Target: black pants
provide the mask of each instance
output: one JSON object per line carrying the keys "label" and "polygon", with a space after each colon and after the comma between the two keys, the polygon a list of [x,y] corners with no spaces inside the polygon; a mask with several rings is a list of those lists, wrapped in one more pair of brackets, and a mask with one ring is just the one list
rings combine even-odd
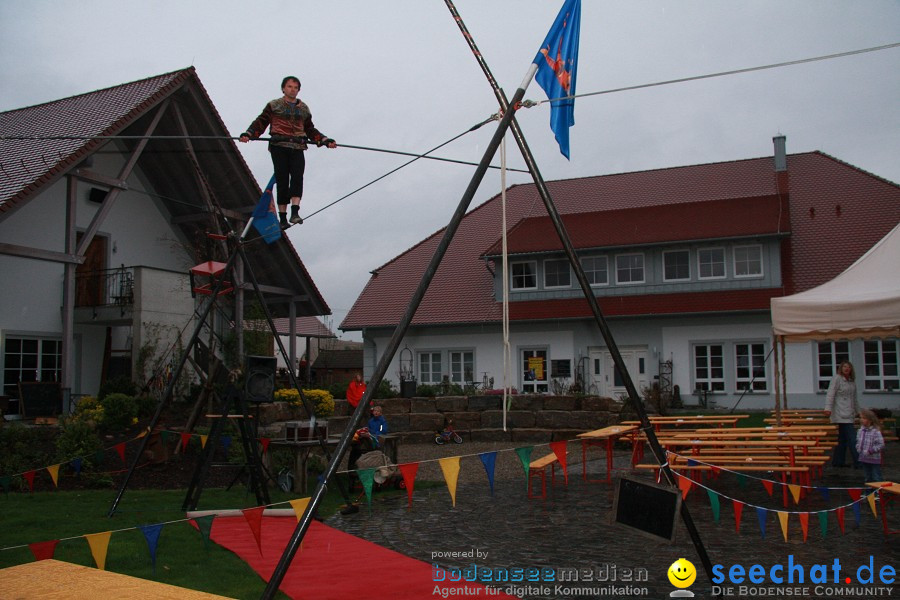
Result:
{"label": "black pants", "polygon": [[304,151],[272,145],[269,149],[273,164],[277,190],[277,205],[287,205],[292,197],[302,198],[305,166],[305,158]]}

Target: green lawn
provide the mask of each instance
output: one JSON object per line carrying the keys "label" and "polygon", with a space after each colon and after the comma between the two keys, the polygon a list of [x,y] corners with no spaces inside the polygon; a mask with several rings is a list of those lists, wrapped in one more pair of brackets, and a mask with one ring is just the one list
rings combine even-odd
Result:
{"label": "green lawn", "polygon": [[[112,518],[106,516],[116,495],[116,489],[33,493],[11,493],[0,498],[0,568],[34,561],[27,544],[58,539],[54,559],[93,567],[94,563],[85,535],[112,530],[106,561],[106,570],[235,598],[259,598],[266,584],[241,558],[211,542],[206,542],[201,534],[185,520],[180,509],[187,491],[127,490]],[[256,498],[243,487],[235,486],[232,490],[204,489],[199,509],[248,508],[256,505]],[[164,523],[158,543],[155,574],[144,534],[134,527]],[[319,515],[326,516],[334,513],[344,502],[335,486],[320,503]],[[298,497],[276,490],[270,492],[273,504]],[[274,508],[291,508],[286,502]]]}

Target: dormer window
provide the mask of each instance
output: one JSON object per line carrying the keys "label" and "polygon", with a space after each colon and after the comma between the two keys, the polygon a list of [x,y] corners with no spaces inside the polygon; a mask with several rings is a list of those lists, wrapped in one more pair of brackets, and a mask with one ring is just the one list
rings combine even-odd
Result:
{"label": "dormer window", "polygon": [[749,245],[745,246],[736,246],[734,249],[734,277],[758,277],[763,275],[762,256],[762,250],[760,245]]}
{"label": "dormer window", "polygon": [[528,290],[537,288],[537,265],[536,261],[529,261],[527,262],[518,262],[510,264],[511,288],[514,290]]}
{"label": "dormer window", "polygon": [[616,256],[616,281],[620,284],[627,284],[642,283],[645,281],[644,268],[644,255],[641,253],[625,254]]}
{"label": "dormer window", "polygon": [[565,259],[544,260],[544,288],[567,288],[571,286],[571,273],[569,261]]}
{"label": "dormer window", "polygon": [[702,248],[697,251],[698,261],[698,277],[701,279],[718,279],[725,278],[725,252],[724,248],[719,247],[717,248]]}

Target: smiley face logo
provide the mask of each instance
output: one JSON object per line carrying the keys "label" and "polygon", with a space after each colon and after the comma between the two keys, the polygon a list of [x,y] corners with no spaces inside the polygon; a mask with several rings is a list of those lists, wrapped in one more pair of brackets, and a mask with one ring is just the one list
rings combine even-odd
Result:
{"label": "smiley face logo", "polygon": [[669,568],[667,572],[668,578],[671,584],[677,588],[686,588],[692,585],[695,581],[697,572],[693,564],[689,561],[683,558],[678,558]]}

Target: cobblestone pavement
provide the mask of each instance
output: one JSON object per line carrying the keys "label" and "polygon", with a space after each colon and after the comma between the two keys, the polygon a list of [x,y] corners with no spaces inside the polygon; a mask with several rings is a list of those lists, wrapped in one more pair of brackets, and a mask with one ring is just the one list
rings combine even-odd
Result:
{"label": "cobblestone pavement", "polygon": [[[676,589],[668,581],[667,570],[680,556],[690,560],[697,569],[697,580],[689,589],[699,598],[713,598],[713,585],[680,518],[674,543],[644,535],[612,522],[613,486],[581,481],[581,447],[574,442],[569,445],[569,481],[550,488],[546,499],[527,498],[524,471],[515,452],[499,452],[497,462],[500,468],[492,497],[478,456],[464,456],[454,508],[445,484],[415,491],[411,509],[405,497],[375,495],[370,509],[364,508],[356,515],[331,517],[327,524],[404,554],[437,565],[439,569],[508,569],[521,568],[580,569],[579,582],[523,583],[509,591],[523,598],[666,598]],[[748,476],[743,484],[730,472],[702,483],[719,494],[721,510],[719,523],[714,521],[709,494],[702,487],[693,487],[686,502],[712,565],[720,565],[725,578],[717,591],[725,598],[761,597],[842,598],[851,595],[900,597],[900,583],[885,585],[877,576],[887,564],[900,572],[900,534],[887,539],[882,532],[880,506],[877,520],[865,499],[859,505],[859,523],[851,506],[846,507],[842,534],[834,508],[853,502],[845,488],[863,484],[862,470],[825,468],[824,476],[813,484],[829,488],[828,499],[817,489],[785,510],[777,484],[771,498],[760,481]],[[823,536],[817,514],[810,514],[807,539],[804,543],[798,514],[790,514],[787,542],[783,536],[776,510],[815,513],[829,508],[827,533]],[[400,460],[427,460],[426,454],[467,455],[492,449],[465,445],[432,450],[408,448]],[[728,575],[733,565],[761,565],[765,572],[762,583],[731,583]],[[884,479],[900,482],[900,444],[893,442],[886,453]],[[776,576],[787,575],[789,564],[802,566],[804,579],[801,584],[794,568],[794,580],[777,586],[769,576],[773,565],[785,566]],[[606,474],[602,452],[593,449],[587,464],[589,479]],[[652,476],[629,471],[629,450],[616,449],[615,466],[623,472],[652,482]],[[444,481],[435,462],[422,462],[417,481]],[[858,567],[874,564],[875,581],[863,586],[857,577],[867,578],[868,570],[857,573]],[[891,525],[900,530],[900,502],[895,502],[889,513]],[[745,504],[737,533],[732,498]],[[755,506],[766,507],[764,536]],[[827,584],[811,582],[813,575],[821,577],[826,567]],[[547,453],[546,446],[535,448],[533,459]],[[834,583],[836,558],[840,566],[839,583]],[[505,592],[510,584],[495,584]]]}

